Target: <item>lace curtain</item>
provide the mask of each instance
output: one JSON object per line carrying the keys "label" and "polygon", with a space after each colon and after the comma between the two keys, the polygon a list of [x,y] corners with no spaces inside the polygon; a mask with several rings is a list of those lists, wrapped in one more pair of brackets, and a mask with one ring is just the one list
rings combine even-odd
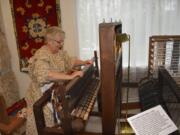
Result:
{"label": "lace curtain", "polygon": [[[180,35],[180,0],[137,0],[139,1],[131,0],[76,0],[77,14],[78,35],[79,39],[80,57],[84,59],[88,58],[93,56],[93,50],[99,50],[99,39],[98,25],[105,20],[105,22],[118,21],[122,21],[122,29],[123,33],[128,33],[131,37],[131,71],[135,74],[131,74],[132,78],[136,80],[138,72],[143,70],[138,69],[145,69],[148,64],[148,51],[149,37],[152,35]],[[123,44],[123,66],[127,68],[128,60],[128,46]]]}

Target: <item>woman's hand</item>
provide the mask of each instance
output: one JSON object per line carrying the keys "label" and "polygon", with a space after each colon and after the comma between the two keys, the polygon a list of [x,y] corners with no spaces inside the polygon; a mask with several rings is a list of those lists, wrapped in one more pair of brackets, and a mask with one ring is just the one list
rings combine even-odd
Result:
{"label": "woman's hand", "polygon": [[69,72],[68,74],[63,72],[62,73],[51,71],[49,71],[48,75],[48,79],[52,81],[57,80],[68,80],[75,79],[73,78],[80,76],[78,77],[82,77],[84,75],[83,71],[76,71],[76,70],[70,74]]}
{"label": "woman's hand", "polygon": [[82,77],[84,75],[83,71],[75,71],[71,74],[73,78],[72,79],[79,76],[80,77]]}
{"label": "woman's hand", "polygon": [[73,67],[85,65],[89,65],[93,64],[93,60],[84,60],[86,61],[82,60],[76,59],[73,64]]}
{"label": "woman's hand", "polygon": [[93,60],[88,60],[84,61],[85,65],[89,65],[90,63],[90,65],[93,64]]}

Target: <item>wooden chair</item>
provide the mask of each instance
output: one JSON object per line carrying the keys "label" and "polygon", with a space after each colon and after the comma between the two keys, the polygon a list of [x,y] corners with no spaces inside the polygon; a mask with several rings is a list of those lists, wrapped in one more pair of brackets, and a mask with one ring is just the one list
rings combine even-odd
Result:
{"label": "wooden chair", "polygon": [[7,112],[6,111],[6,104],[4,98],[2,94],[0,94],[0,131],[2,134],[3,135],[12,135],[14,131],[15,131],[23,125],[25,121],[25,118],[23,118],[15,116],[8,116]]}

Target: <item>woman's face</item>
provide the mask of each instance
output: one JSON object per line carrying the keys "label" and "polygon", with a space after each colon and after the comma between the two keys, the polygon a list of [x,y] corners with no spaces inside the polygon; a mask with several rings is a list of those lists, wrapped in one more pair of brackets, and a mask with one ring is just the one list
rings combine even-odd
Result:
{"label": "woman's face", "polygon": [[61,49],[63,48],[64,40],[64,36],[58,33],[59,34],[57,34],[52,38],[49,40],[51,41],[50,44],[50,48],[52,52],[52,53],[56,53]]}

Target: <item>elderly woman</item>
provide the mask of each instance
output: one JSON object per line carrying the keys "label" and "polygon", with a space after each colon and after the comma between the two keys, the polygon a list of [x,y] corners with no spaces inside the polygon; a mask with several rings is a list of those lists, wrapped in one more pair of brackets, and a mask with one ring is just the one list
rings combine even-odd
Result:
{"label": "elderly woman", "polygon": [[[38,50],[36,52],[33,57],[29,60],[29,74],[32,80],[30,87],[27,92],[26,99],[28,108],[27,125],[26,131],[26,135],[37,135],[37,132],[34,117],[32,110],[32,107],[35,102],[36,101],[42,96],[43,92],[47,90],[48,88],[52,86],[53,82],[53,81],[60,80],[70,80],[78,76],[83,76],[83,72],[81,71],[75,71],[71,74],[67,74],[67,72],[73,68],[74,66],[87,64],[91,64],[92,62],[91,60],[81,61],[83,60],[76,59],[76,60],[69,57],[66,51],[63,50],[63,46],[64,42],[65,34],[59,27],[54,26],[47,29],[45,37],[45,45],[44,45]],[[51,126],[53,125],[53,116],[51,110],[51,105],[47,105],[44,109],[46,125]]]}

